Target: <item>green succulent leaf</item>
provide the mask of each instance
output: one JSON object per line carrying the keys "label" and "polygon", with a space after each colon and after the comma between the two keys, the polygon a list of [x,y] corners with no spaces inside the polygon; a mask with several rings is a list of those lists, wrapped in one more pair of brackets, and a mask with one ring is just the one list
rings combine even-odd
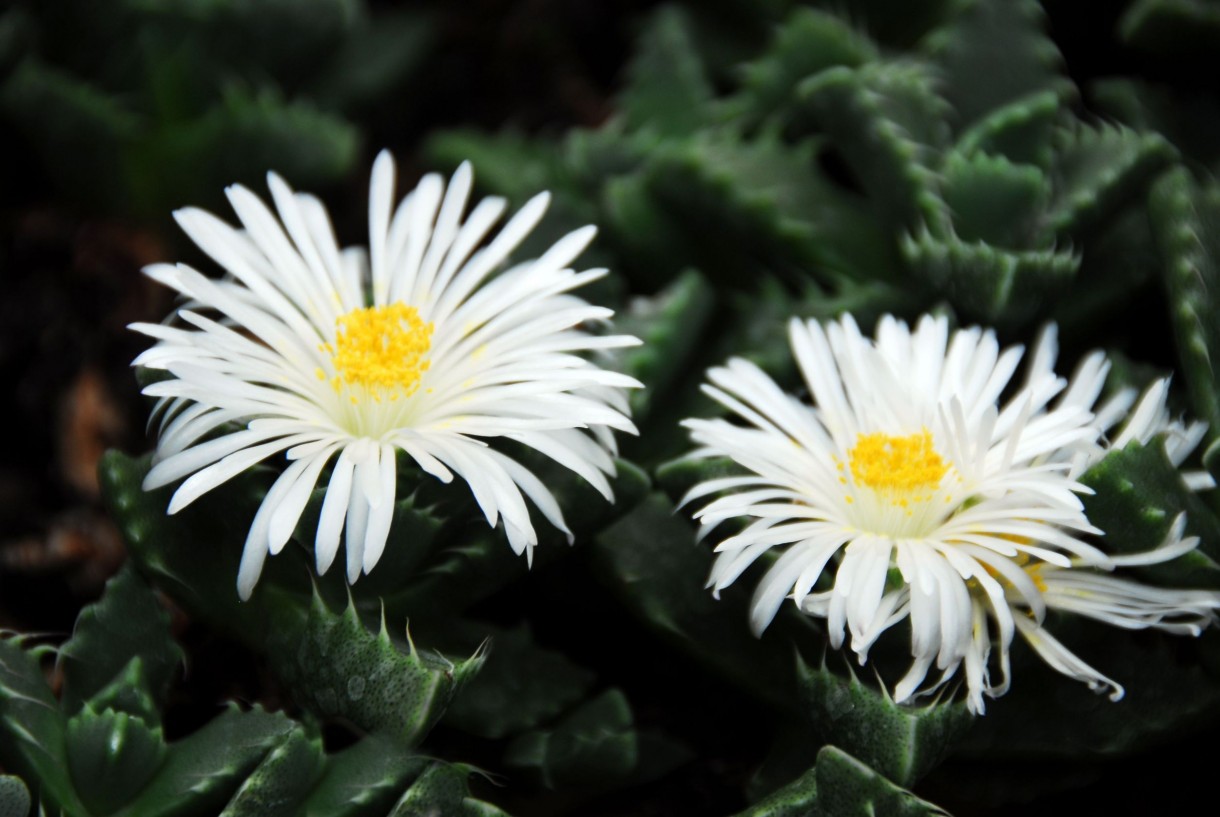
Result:
{"label": "green succulent leaf", "polygon": [[[235,584],[241,550],[250,522],[266,489],[266,475],[252,470],[218,487],[205,502],[198,503],[171,517],[166,514],[171,488],[145,492],[141,486],[150,466],[150,456],[135,458],[111,450],[104,455],[98,469],[103,498],[124,539],[131,559],[152,582],[192,615],[220,627],[255,648],[261,648],[267,632],[267,618],[263,611],[253,614],[250,604],[261,604],[258,592],[249,604],[240,603]],[[283,556],[300,555],[290,548],[276,560],[269,560],[266,578],[292,575],[304,585],[306,574],[300,559],[289,569]],[[208,506],[214,502],[226,511],[222,515],[210,511]]]}
{"label": "green succulent leaf", "polygon": [[90,811],[97,814],[110,814],[131,801],[157,771],[165,757],[167,749],[159,726],[147,724],[139,717],[112,710],[96,711],[87,705],[67,721],[68,766],[77,791]]}
{"label": "green succulent leaf", "polygon": [[1072,253],[1053,249],[1012,251],[1000,249],[980,242],[969,243],[957,238],[940,239],[925,230],[903,237],[901,248],[908,264],[915,274],[945,296],[967,317],[999,326],[1012,326],[1027,322],[1072,280],[1080,265],[1080,257]]}
{"label": "green succulent leaf", "polygon": [[494,634],[482,669],[463,689],[446,711],[445,722],[462,730],[486,738],[497,739],[522,732],[554,718],[585,695],[596,679],[594,673],[570,661],[561,653],[540,647],[535,643],[527,625]]}
{"label": "green succulent leaf", "polygon": [[646,417],[653,401],[665,395],[679,377],[685,373],[686,364],[697,349],[712,312],[714,301],[712,289],[704,277],[692,269],[684,272],[656,296],[634,298],[616,317],[616,331],[640,338],[643,345],[625,350],[616,363],[616,368],[639,379],[645,387],[631,392],[630,399],[633,419],[638,423]]}
{"label": "green succulent leaf", "polygon": [[208,203],[217,201],[216,178],[259,186],[270,166],[298,187],[306,189],[333,182],[351,171],[357,157],[358,135],[354,126],[336,114],[320,109],[308,101],[290,100],[271,90],[253,91],[235,84],[214,104],[194,119],[162,123],[157,129],[147,131],[131,146],[129,183],[140,209],[160,213],[186,200]]}
{"label": "green succulent leaf", "polygon": [[957,140],[957,150],[964,154],[985,153],[1000,155],[1013,162],[1033,165],[1045,169],[1050,168],[1054,147],[1055,125],[1062,112],[1060,96],[1050,91],[1040,91],[1014,100],[989,112],[964,131]]}
{"label": "green succulent leaf", "polygon": [[792,282],[805,281],[811,273],[828,281],[846,273],[870,277],[885,269],[892,244],[858,198],[823,179],[815,163],[816,143],[808,141],[789,146],[771,135],[748,141],[730,135],[705,133],[697,140],[654,150],[641,170],[608,182],[604,195],[606,216],[615,243],[640,265],[624,269],[649,289],[693,265],[715,283],[742,290],[753,283],[761,272],[770,272]]}
{"label": "green succulent leaf", "polygon": [[1217,392],[1217,363],[1220,359],[1220,206],[1220,186],[1213,184],[1196,184],[1185,169],[1179,168],[1164,175],[1155,185],[1149,205],[1153,233],[1162,260],[1161,268],[1169,298],[1169,306],[1183,372],[1195,412],[1214,429],[1220,428],[1220,397]]}
{"label": "green succulent leaf", "polygon": [[866,764],[834,745],[827,745],[818,752],[814,767],[734,817],[812,817],[816,815],[832,815],[838,817],[944,817],[945,811],[898,786]]}
{"label": "green succulent leaf", "polygon": [[1038,229],[1038,221],[1052,196],[1050,180],[1036,166],[1014,163],[1001,156],[977,152],[968,155],[952,152],[946,156],[942,170],[942,196],[951,213],[954,234],[964,242],[982,242],[1007,248],[1020,249],[1028,248],[1034,242]]}
{"label": "green succulent leaf", "polygon": [[[405,463],[401,463],[398,496],[404,497],[396,501],[384,552],[378,563],[378,569],[365,576],[351,591],[358,601],[363,600],[373,607],[402,590],[403,584],[436,558],[436,553],[449,532],[445,530],[445,511],[429,503],[424,495],[434,478]],[[306,554],[312,554],[316,530],[326,493],[325,487],[315,489],[298,525],[295,536]],[[346,578],[340,569],[320,579],[325,586],[334,591],[331,597],[335,598],[347,592]]]}
{"label": "green succulent leaf", "polygon": [[798,666],[801,707],[813,723],[818,735],[836,746],[845,747],[875,770],[898,785],[911,786],[952,751],[957,741],[970,727],[974,719],[963,702],[937,702],[921,706],[897,704],[884,692],[864,685],[854,675],[848,680],[824,668],[811,667],[800,661]]}
{"label": "green succulent leaf", "polygon": [[466,765],[435,762],[420,775],[389,813],[388,817],[428,817],[432,815],[452,815],[456,817],[507,817],[502,810],[469,796],[468,778],[474,769]]}
{"label": "green succulent leaf", "polygon": [[988,704],[987,712],[961,742],[961,756],[994,760],[1022,758],[1048,762],[1142,754],[1168,741],[1194,734],[1220,714],[1220,688],[1200,657],[1207,638],[1197,641],[1183,636],[1150,632],[1136,633],[1071,615],[1052,615],[1045,624],[1047,630],[1077,656],[1126,688],[1124,697],[1116,702],[1053,670],[1019,640],[1012,652],[1012,690]]}
{"label": "green succulent leaf", "polygon": [[627,69],[627,84],[620,96],[619,103],[626,128],[632,130],[647,130],[659,136],[684,136],[707,122],[713,99],[713,91],[692,41],[692,34],[684,10],[675,6],[664,6],[655,13],[637,43],[635,54]]}
{"label": "green succulent leaf", "polygon": [[946,814],[942,809],[897,786],[864,763],[835,746],[827,746],[819,752],[815,768],[817,796],[815,813],[847,817],[874,817],[878,815],[891,815],[895,817],[928,817]]}
{"label": "green succulent leaf", "polygon": [[1154,133],[1139,133],[1120,126],[1103,126],[1096,128],[1078,124],[1072,128],[1059,131],[1051,170],[1055,183],[1055,191],[1047,221],[1048,236],[1055,235],[1082,238],[1129,201],[1143,194],[1158,173],[1174,160],[1177,152],[1164,138]]}
{"label": "green succulent leaf", "polygon": [[384,600],[386,616],[399,618],[441,617],[455,614],[511,583],[524,577],[529,569],[524,559],[516,555],[502,538],[489,531],[468,531],[467,535],[443,542],[434,559],[420,569],[416,575],[406,578],[401,589]]}
{"label": "green succulent leaf", "polygon": [[348,749],[327,756],[321,776],[300,807],[300,813],[307,817],[362,817],[368,814],[386,814],[414,779],[420,776],[430,761],[393,740],[372,734]]}
{"label": "green succulent leaf", "polygon": [[1137,131],[1158,133],[1170,140],[1183,153],[1214,168],[1220,157],[1220,101],[1213,95],[1197,89],[1142,81],[1128,77],[1107,77],[1094,81],[1089,87],[1089,96],[1097,113],[1116,120]]}
{"label": "green succulent leaf", "polygon": [[64,718],[38,664],[37,651],[27,651],[17,638],[0,639],[0,759],[7,768],[21,772],[26,778],[39,781],[39,797],[50,804],[83,813],[84,807],[78,799],[68,769]]}
{"label": "green succulent leaf", "polygon": [[[1052,320],[1060,326],[1061,336],[1066,340],[1077,337],[1090,338],[1087,342],[1095,344],[1109,327],[1115,314],[1128,304],[1155,293],[1156,282],[1151,281],[1161,263],[1153,240],[1147,209],[1142,202],[1136,202],[1115,215],[1091,242],[1082,257],[1081,267],[1070,288],[1070,296],[1059,299],[1052,314]],[[1107,386],[1116,382],[1113,372],[1107,382]]]}
{"label": "green succulent leaf", "polygon": [[31,799],[29,791],[24,783],[19,777],[8,775],[0,775],[0,817],[28,817],[31,807]]}
{"label": "green succulent leaf", "polygon": [[273,748],[245,780],[221,813],[221,817],[295,817],[301,813],[301,805],[306,795],[311,789],[323,766],[324,756],[320,737],[308,735],[304,728],[296,725],[283,741]]}
{"label": "green succulent leaf", "polygon": [[696,459],[683,457],[663,464],[657,470],[657,483],[675,504],[679,502],[687,492],[698,484],[709,480],[732,476],[739,476],[745,473],[744,468],[729,457],[702,458]]}
{"label": "green succulent leaf", "polygon": [[604,788],[642,782],[660,776],[691,756],[684,748],[658,735],[639,733],[634,726],[631,708],[624,694],[617,689],[611,689],[568,713],[553,727],[524,734],[515,739],[506,749],[505,762],[512,766],[530,770],[549,788]]}
{"label": "green succulent leaf", "polygon": [[795,700],[796,683],[790,638],[796,634],[796,643],[821,643],[803,616],[789,617],[784,610],[762,640],[752,636],[748,628],[748,599],[742,587],[729,588],[718,601],[703,585],[712,563],[711,549],[696,546],[694,528],[674,511],[668,498],[655,492],[630,514],[597,537],[594,554],[599,571],[619,593],[624,604],[643,621],[714,669],[760,698],[786,708]]}
{"label": "green succulent leaf", "polygon": [[441,656],[417,650],[407,634],[407,650],[403,650],[391,640],[383,619],[380,634],[367,630],[352,603],[341,613],[332,612],[317,594],[304,617],[291,601],[280,610],[267,650],[278,674],[289,684],[297,701],[321,717],[342,717],[368,731],[393,738],[404,745],[413,746],[431,729],[464,681],[477,672],[483,661],[481,651],[468,660],[453,663]]}
{"label": "green succulent leaf", "polygon": [[1138,50],[1155,56],[1165,63],[1182,65],[1188,69],[1205,70],[1214,58],[1214,39],[1220,35],[1220,11],[1212,4],[1198,0],[1136,0],[1126,10],[1119,22],[1118,33],[1122,40]]}
{"label": "green succulent leaf", "polygon": [[116,814],[125,817],[166,817],[183,814],[217,813],[272,750],[284,742],[297,726],[281,713],[269,713],[257,707],[244,712],[232,707],[193,734],[171,745],[163,763],[139,796]]}
{"label": "green succulent leaf", "polygon": [[1104,541],[1108,550],[1118,553],[1139,553],[1151,550],[1163,541],[1177,517],[1184,512],[1187,516],[1187,533],[1200,536],[1200,547],[1170,562],[1138,568],[1136,572],[1159,584],[1175,586],[1220,588],[1220,521],[1183,481],[1178,469],[1168,460],[1161,439],[1155,439],[1145,446],[1134,440],[1121,450],[1113,451],[1079,478],[1083,484],[1093,489],[1094,493],[1082,496],[1088,520],[1105,532]]}
{"label": "green succulent leaf", "polygon": [[226,0],[147,0],[147,2],[122,3],[138,15],[133,22],[167,39],[175,35],[195,46],[208,46],[207,53],[219,71],[220,66],[249,73],[266,73],[290,82],[318,70],[357,21],[362,10],[360,0],[312,0],[308,3],[283,0],[254,4],[231,3]]}
{"label": "green succulent leaf", "polygon": [[514,131],[503,131],[492,136],[477,131],[463,130],[450,130],[432,137],[425,146],[425,154],[433,164],[454,169],[463,161],[470,161],[476,170],[476,176],[480,185],[515,202],[522,203],[541,190],[554,190],[560,186],[564,173],[560,152],[555,145],[534,140]]}
{"label": "green succulent leaf", "polygon": [[935,175],[930,168],[935,162],[934,152],[946,144],[949,134],[944,124],[945,102],[934,92],[932,74],[920,63],[870,63],[857,69],[842,67],[828,69],[801,83],[797,92],[803,108],[847,162],[877,210],[877,215],[893,229],[910,228],[923,223],[939,226],[945,222],[945,207],[938,195]]}
{"label": "green succulent leaf", "polygon": [[[108,688],[115,694],[136,681],[131,694],[108,696],[108,704],[122,711],[124,698],[138,707],[126,710],[154,727],[159,718],[159,710],[174,674],[183,659],[182,651],[170,634],[168,613],[164,610],[147,584],[130,565],[109,581],[101,601],[83,609],[78,617],[72,637],[62,645],[58,653],[59,664],[64,676],[62,703],[65,713],[71,715]],[[109,687],[116,680],[120,680],[120,690]]]}
{"label": "green succulent leaf", "polygon": [[815,765],[789,783],[765,797],[750,807],[736,814],[735,817],[811,817],[822,812],[818,812],[817,769]]}
{"label": "green succulent leaf", "polygon": [[434,47],[435,25],[430,17],[415,10],[380,12],[374,20],[365,15],[359,15],[328,64],[318,72],[317,81],[311,85],[311,96],[324,107],[332,107],[343,111],[368,110],[399,86],[421,66]]}
{"label": "green succulent leaf", "polygon": [[1053,42],[1045,34],[1044,12],[1035,0],[1012,0],[1008,2],[988,2],[984,0],[972,0],[958,5],[959,12],[948,24],[929,35],[922,46],[937,62],[943,78],[944,94],[961,125],[970,125],[1005,104],[1037,92],[1049,91],[1061,97],[1074,92],[1074,87],[1061,73],[1062,57]]}
{"label": "green succulent leaf", "polygon": [[879,51],[874,43],[840,18],[822,11],[798,6],[776,32],[771,44],[761,57],[742,68],[742,90],[730,103],[732,112],[749,123],[758,123],[774,113],[785,119],[796,88],[805,79],[835,66],[856,67],[876,59]]}

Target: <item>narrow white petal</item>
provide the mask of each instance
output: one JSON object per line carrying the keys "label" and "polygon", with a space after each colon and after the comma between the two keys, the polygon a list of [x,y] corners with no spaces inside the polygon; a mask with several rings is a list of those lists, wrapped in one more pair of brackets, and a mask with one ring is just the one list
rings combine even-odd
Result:
{"label": "narrow white petal", "polygon": [[315,539],[316,568],[319,575],[325,574],[333,562],[339,548],[341,532],[346,518],[353,478],[354,465],[345,450],[340,453],[327,488],[321,511]]}

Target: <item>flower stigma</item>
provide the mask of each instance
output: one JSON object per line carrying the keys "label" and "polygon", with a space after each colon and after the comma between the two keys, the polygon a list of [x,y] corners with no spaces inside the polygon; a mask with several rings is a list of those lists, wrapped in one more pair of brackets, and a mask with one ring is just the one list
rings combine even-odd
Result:
{"label": "flower stigma", "polygon": [[432,322],[424,322],[414,307],[396,302],[385,306],[358,308],[336,319],[336,342],[320,347],[331,356],[336,373],[331,382],[337,393],[346,385],[353,388],[350,400],[356,404],[362,394],[369,394],[379,403],[384,396],[391,400],[413,394],[418,388],[424,374],[430,367],[429,355],[434,327]]}

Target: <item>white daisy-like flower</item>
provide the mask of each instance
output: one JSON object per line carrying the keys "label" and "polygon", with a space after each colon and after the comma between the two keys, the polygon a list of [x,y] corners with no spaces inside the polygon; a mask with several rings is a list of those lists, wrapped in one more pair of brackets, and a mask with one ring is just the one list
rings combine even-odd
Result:
{"label": "white daisy-like flower", "polygon": [[384,151],[373,164],[369,208],[370,250],[338,248],[326,210],[315,197],[294,192],[274,173],[267,178],[278,216],[244,186],[226,190],[242,230],[200,209],[181,209],[174,216],[191,239],[229,274],[217,281],[185,265],[151,265],[145,274],[189,298],[173,325],[136,324],[132,328],[157,340],[134,364],[167,371],[171,377],[146,387],[163,413],[155,462],[144,483],[149,490],[184,479],[169,503],[170,514],[255,464],[284,453],[288,464],[269,490],[251,525],[239,570],[238,593],[248,599],[267,556],[284,548],[325,468],[331,469],[314,541],[318,573],[328,570],[344,538],[348,581],[375,567],[385,546],[393,515],[398,451],[441,481],[465,480],[490,526],[502,521],[511,547],[530,556],[537,538],[524,497],[572,539],[554,496],[531,471],[486,442],[497,437],[515,440],[570,468],[612,501],[614,429],[634,434],[623,389],[641,385],[630,377],[595,366],[581,353],[639,344],[632,336],[590,334],[584,327],[610,319],[613,311],[589,304],[570,292],[606,274],[604,269],[575,272],[569,267],[597,232],[590,226],[569,233],[539,257],[499,270],[547,209],[549,194],[534,196],[497,233],[492,229],[507,207],[503,198],[484,198],[466,215],[472,184],[471,168],[463,163],[446,186],[438,175],[428,175],[395,207],[395,167]]}
{"label": "white daisy-like flower", "polygon": [[[1048,607],[1060,607],[1124,626],[1178,630],[1202,626],[1217,605],[1218,594],[1154,590],[1097,573],[1127,564],[1174,558],[1197,543],[1178,534],[1151,554],[1112,559],[1084,538],[1102,533],[1088,522],[1078,495],[1089,490],[1075,479],[1106,451],[1101,432],[1118,422],[1137,396],[1123,391],[1094,412],[1109,366],[1102,354],[1087,357],[1070,383],[1054,373],[1055,332],[1044,333],[1021,385],[1009,387],[1024,351],[1020,346],[1001,350],[993,332],[971,327],[950,333],[947,319],[924,316],[915,330],[888,316],[880,321],[875,342],[864,337],[850,315],[824,328],[815,321],[791,321],[790,342],[814,405],[786,394],[756,366],[739,358],[709,372],[705,391],[745,422],[696,418],[684,422],[698,446],[692,457],[730,457],[750,473],[705,481],[688,492],[682,503],[721,494],[696,512],[701,538],[731,518],[749,523],[720,542],[708,585],[717,593],[773,547],[781,551],[758,585],[750,618],[756,634],[767,627],[787,597],[808,614],[826,619],[830,644],[838,649],[847,639],[862,664],[879,635],[898,622],[909,619],[913,663],[893,691],[897,702],[941,686],[964,664],[970,709],[982,712],[984,694],[996,697],[1008,689],[1008,649],[1017,630],[1059,671],[1105,685],[1110,684],[1041,629]],[[1115,441],[1150,437],[1159,430],[1175,430],[1197,443],[1197,430],[1168,422],[1163,393],[1154,387]],[[1002,678],[992,685],[989,668],[994,643]],[[1090,588],[1100,594],[1092,604],[1070,588]],[[932,664],[940,670],[940,679],[925,685]],[[825,573],[827,589],[813,590]]]}

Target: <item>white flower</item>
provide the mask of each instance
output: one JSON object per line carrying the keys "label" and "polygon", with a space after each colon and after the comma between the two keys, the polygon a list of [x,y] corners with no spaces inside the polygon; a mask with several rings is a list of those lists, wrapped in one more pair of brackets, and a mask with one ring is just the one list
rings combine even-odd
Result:
{"label": "white flower", "polygon": [[441,481],[464,478],[490,526],[501,520],[513,550],[531,555],[537,539],[524,498],[571,538],[555,498],[534,474],[484,441],[502,437],[528,445],[580,475],[612,502],[613,429],[634,433],[623,389],[640,385],[630,377],[597,368],[579,353],[640,343],[630,336],[589,334],[581,328],[613,315],[569,293],[607,273],[567,268],[596,234],[593,226],[573,231],[536,259],[496,272],[541,218],[550,200],[545,192],[528,201],[494,236],[492,229],[507,206],[502,198],[484,198],[464,217],[473,179],[469,165],[462,164],[446,187],[439,175],[428,175],[394,208],[394,161],[383,151],[374,164],[370,189],[370,251],[338,248],[326,211],[314,196],[295,193],[274,173],[267,178],[279,219],[244,186],[226,190],[244,229],[238,230],[198,208],[181,210],[174,217],[194,242],[230,274],[213,280],[185,265],[153,265],[145,273],[191,299],[177,314],[184,326],[138,324],[131,327],[159,341],[134,362],[173,375],[144,389],[164,407],[158,449],[144,488],[154,489],[184,478],[169,504],[171,514],[256,463],[285,452],[288,464],[262,501],[248,534],[238,579],[239,594],[248,599],[267,555],[285,547],[323,471],[332,464],[314,545],[319,574],[332,565],[345,529],[348,581],[373,568],[383,553],[393,514],[398,450]]}
{"label": "white flower", "polygon": [[[1157,588],[1105,574],[1081,565],[1066,568],[1041,562],[1029,562],[1022,568],[1038,590],[1046,607],[1088,617],[1113,626],[1131,630],[1153,628],[1173,633],[1197,636],[1215,619],[1214,611],[1220,607],[1220,594],[1211,591]],[[1025,639],[1046,662],[1059,672],[1086,683],[1096,692],[1110,690],[1111,700],[1120,700],[1125,692],[1121,685],[1099,672],[1069,650],[1040,625],[1040,618],[1023,597],[1010,586],[1008,596],[1018,628]],[[1161,545],[1148,553],[1109,557],[1107,568],[1155,564],[1170,561],[1194,549],[1198,543],[1197,537],[1184,537],[1186,514],[1179,514]],[[989,644],[976,644],[977,662],[967,664],[967,672],[981,676],[967,684],[973,689],[981,687],[989,653]],[[981,699],[976,706],[981,712]]]}
{"label": "white flower", "polygon": [[[682,503],[722,494],[696,512],[701,538],[730,518],[748,521],[741,531],[720,541],[708,585],[718,593],[772,547],[782,549],[760,582],[752,603],[751,622],[756,634],[766,628],[787,596],[807,613],[826,619],[830,643],[837,648],[847,639],[863,664],[876,639],[898,621],[910,620],[913,663],[893,692],[899,702],[942,685],[964,664],[970,709],[982,712],[984,694],[996,697],[1008,688],[1008,647],[1019,629],[1057,669],[1090,680],[1098,678],[1040,628],[1048,607],[1060,607],[1126,626],[1193,627],[1208,619],[1218,595],[1152,590],[1091,572],[1132,562],[1109,557],[1082,537],[1101,533],[1085,518],[1077,475],[1106,452],[1102,435],[1136,399],[1124,391],[1093,413],[1110,364],[1099,353],[1086,358],[1070,383],[1054,374],[1054,330],[1045,332],[1019,389],[1009,386],[1024,350],[1018,347],[1001,350],[993,332],[972,328],[950,333],[946,319],[924,316],[913,333],[905,323],[886,316],[880,321],[875,342],[863,337],[850,315],[827,326],[794,320],[789,324],[792,348],[813,400],[812,406],[784,393],[757,367],[741,358],[709,371],[705,391],[746,422],[694,419],[684,421],[699,447],[692,457],[730,457],[751,473],[705,481],[690,490]],[[1065,590],[1073,582],[1104,589],[1114,601],[1093,607]],[[1151,438],[1155,425],[1137,412],[1116,441],[1129,437]],[[1158,561],[1195,546],[1179,537],[1143,559]],[[1140,406],[1160,418],[1164,395],[1154,388]],[[988,667],[994,642],[1002,678],[992,685]],[[924,689],[932,664],[942,671],[939,680]]]}

